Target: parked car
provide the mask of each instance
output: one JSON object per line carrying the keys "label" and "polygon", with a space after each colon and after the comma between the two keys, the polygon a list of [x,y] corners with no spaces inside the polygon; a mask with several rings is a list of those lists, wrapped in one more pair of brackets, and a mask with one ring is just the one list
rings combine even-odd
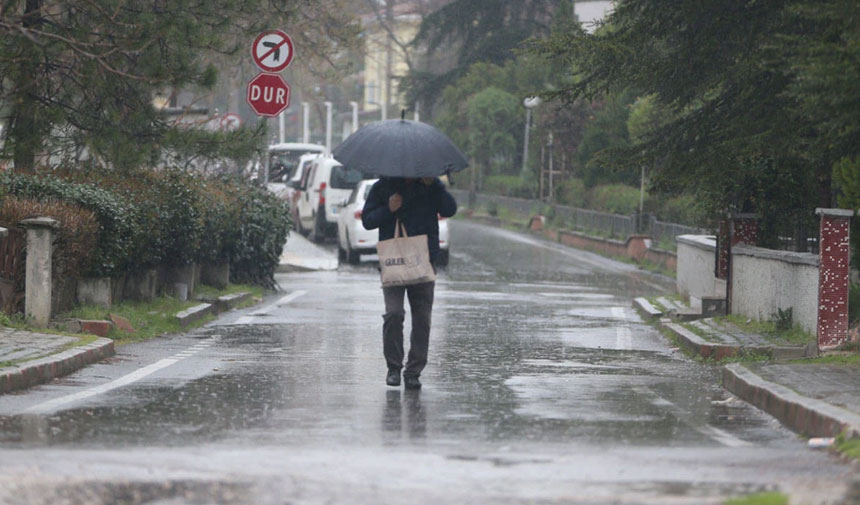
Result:
{"label": "parked car", "polygon": [[[268,168],[268,179],[266,185],[267,189],[279,197],[289,201],[294,190],[287,184],[296,174],[300,174],[301,160],[319,155],[325,150],[324,146],[315,144],[293,143],[271,144],[267,150],[267,154],[264,162]],[[259,167],[257,167],[257,174],[259,177]]]}
{"label": "parked car", "polygon": [[312,240],[316,242],[322,242],[326,237],[336,235],[338,213],[352,191],[363,178],[361,172],[346,167],[329,156],[319,156],[313,160],[307,173],[303,178],[297,203],[298,216],[297,227],[300,233],[305,234]]}
{"label": "parked car", "polygon": [[[361,218],[364,205],[371,188],[378,179],[368,179],[360,182],[352,192],[339,213],[338,222],[338,242],[339,260],[344,260],[351,264],[359,264],[361,255],[376,254],[376,245],[378,241],[378,230],[365,230]],[[441,266],[446,266],[449,261],[449,236],[447,219],[439,216],[439,230],[440,252],[436,263]]]}
{"label": "parked car", "polygon": [[313,160],[322,154],[311,153],[300,156],[298,166],[291,178],[287,181],[283,193],[283,197],[289,202],[291,214],[293,219],[294,226],[297,230],[299,220],[298,213],[298,200],[302,193],[303,182],[310,170]]}

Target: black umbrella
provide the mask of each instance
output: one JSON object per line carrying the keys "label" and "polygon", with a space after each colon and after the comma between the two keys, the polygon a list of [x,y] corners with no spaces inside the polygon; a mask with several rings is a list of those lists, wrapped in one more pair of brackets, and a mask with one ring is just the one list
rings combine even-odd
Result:
{"label": "black umbrella", "polygon": [[333,157],[344,165],[370,175],[409,178],[434,177],[462,170],[468,165],[466,158],[450,139],[431,125],[416,121],[401,119],[372,122],[359,129],[333,150]]}

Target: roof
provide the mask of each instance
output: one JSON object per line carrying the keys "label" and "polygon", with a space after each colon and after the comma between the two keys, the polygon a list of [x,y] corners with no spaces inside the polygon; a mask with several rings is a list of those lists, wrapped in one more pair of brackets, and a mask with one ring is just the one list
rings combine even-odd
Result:
{"label": "roof", "polygon": [[319,144],[305,143],[281,143],[268,146],[268,152],[279,151],[312,151],[323,152],[325,151],[325,147]]}

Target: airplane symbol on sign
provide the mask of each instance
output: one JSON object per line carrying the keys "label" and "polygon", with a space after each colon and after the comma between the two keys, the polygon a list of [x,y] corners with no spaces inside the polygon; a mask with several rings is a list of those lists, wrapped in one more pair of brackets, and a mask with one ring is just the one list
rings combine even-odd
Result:
{"label": "airplane symbol on sign", "polygon": [[[272,42],[267,42],[263,41],[262,45],[267,48],[273,48],[274,54],[274,60],[277,62],[280,58],[280,46],[284,44],[280,43]],[[266,53],[269,54],[271,53]]]}

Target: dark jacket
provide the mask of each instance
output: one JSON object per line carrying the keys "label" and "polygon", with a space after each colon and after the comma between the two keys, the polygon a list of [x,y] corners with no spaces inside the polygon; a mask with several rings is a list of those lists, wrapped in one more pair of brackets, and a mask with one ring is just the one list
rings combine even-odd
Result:
{"label": "dark jacket", "polygon": [[[438,178],[429,186],[418,180],[408,186],[403,178],[382,178],[372,186],[362,212],[362,224],[367,230],[379,229],[379,241],[394,238],[395,220],[398,219],[405,224],[406,231],[409,236],[426,234],[428,238],[428,246],[431,262],[435,263],[439,252],[439,239],[438,216],[449,218],[457,212],[457,204],[453,197],[446,189],[443,183]],[[389,197],[396,193],[400,193],[403,200],[401,208],[394,215],[390,212],[388,204]]]}

